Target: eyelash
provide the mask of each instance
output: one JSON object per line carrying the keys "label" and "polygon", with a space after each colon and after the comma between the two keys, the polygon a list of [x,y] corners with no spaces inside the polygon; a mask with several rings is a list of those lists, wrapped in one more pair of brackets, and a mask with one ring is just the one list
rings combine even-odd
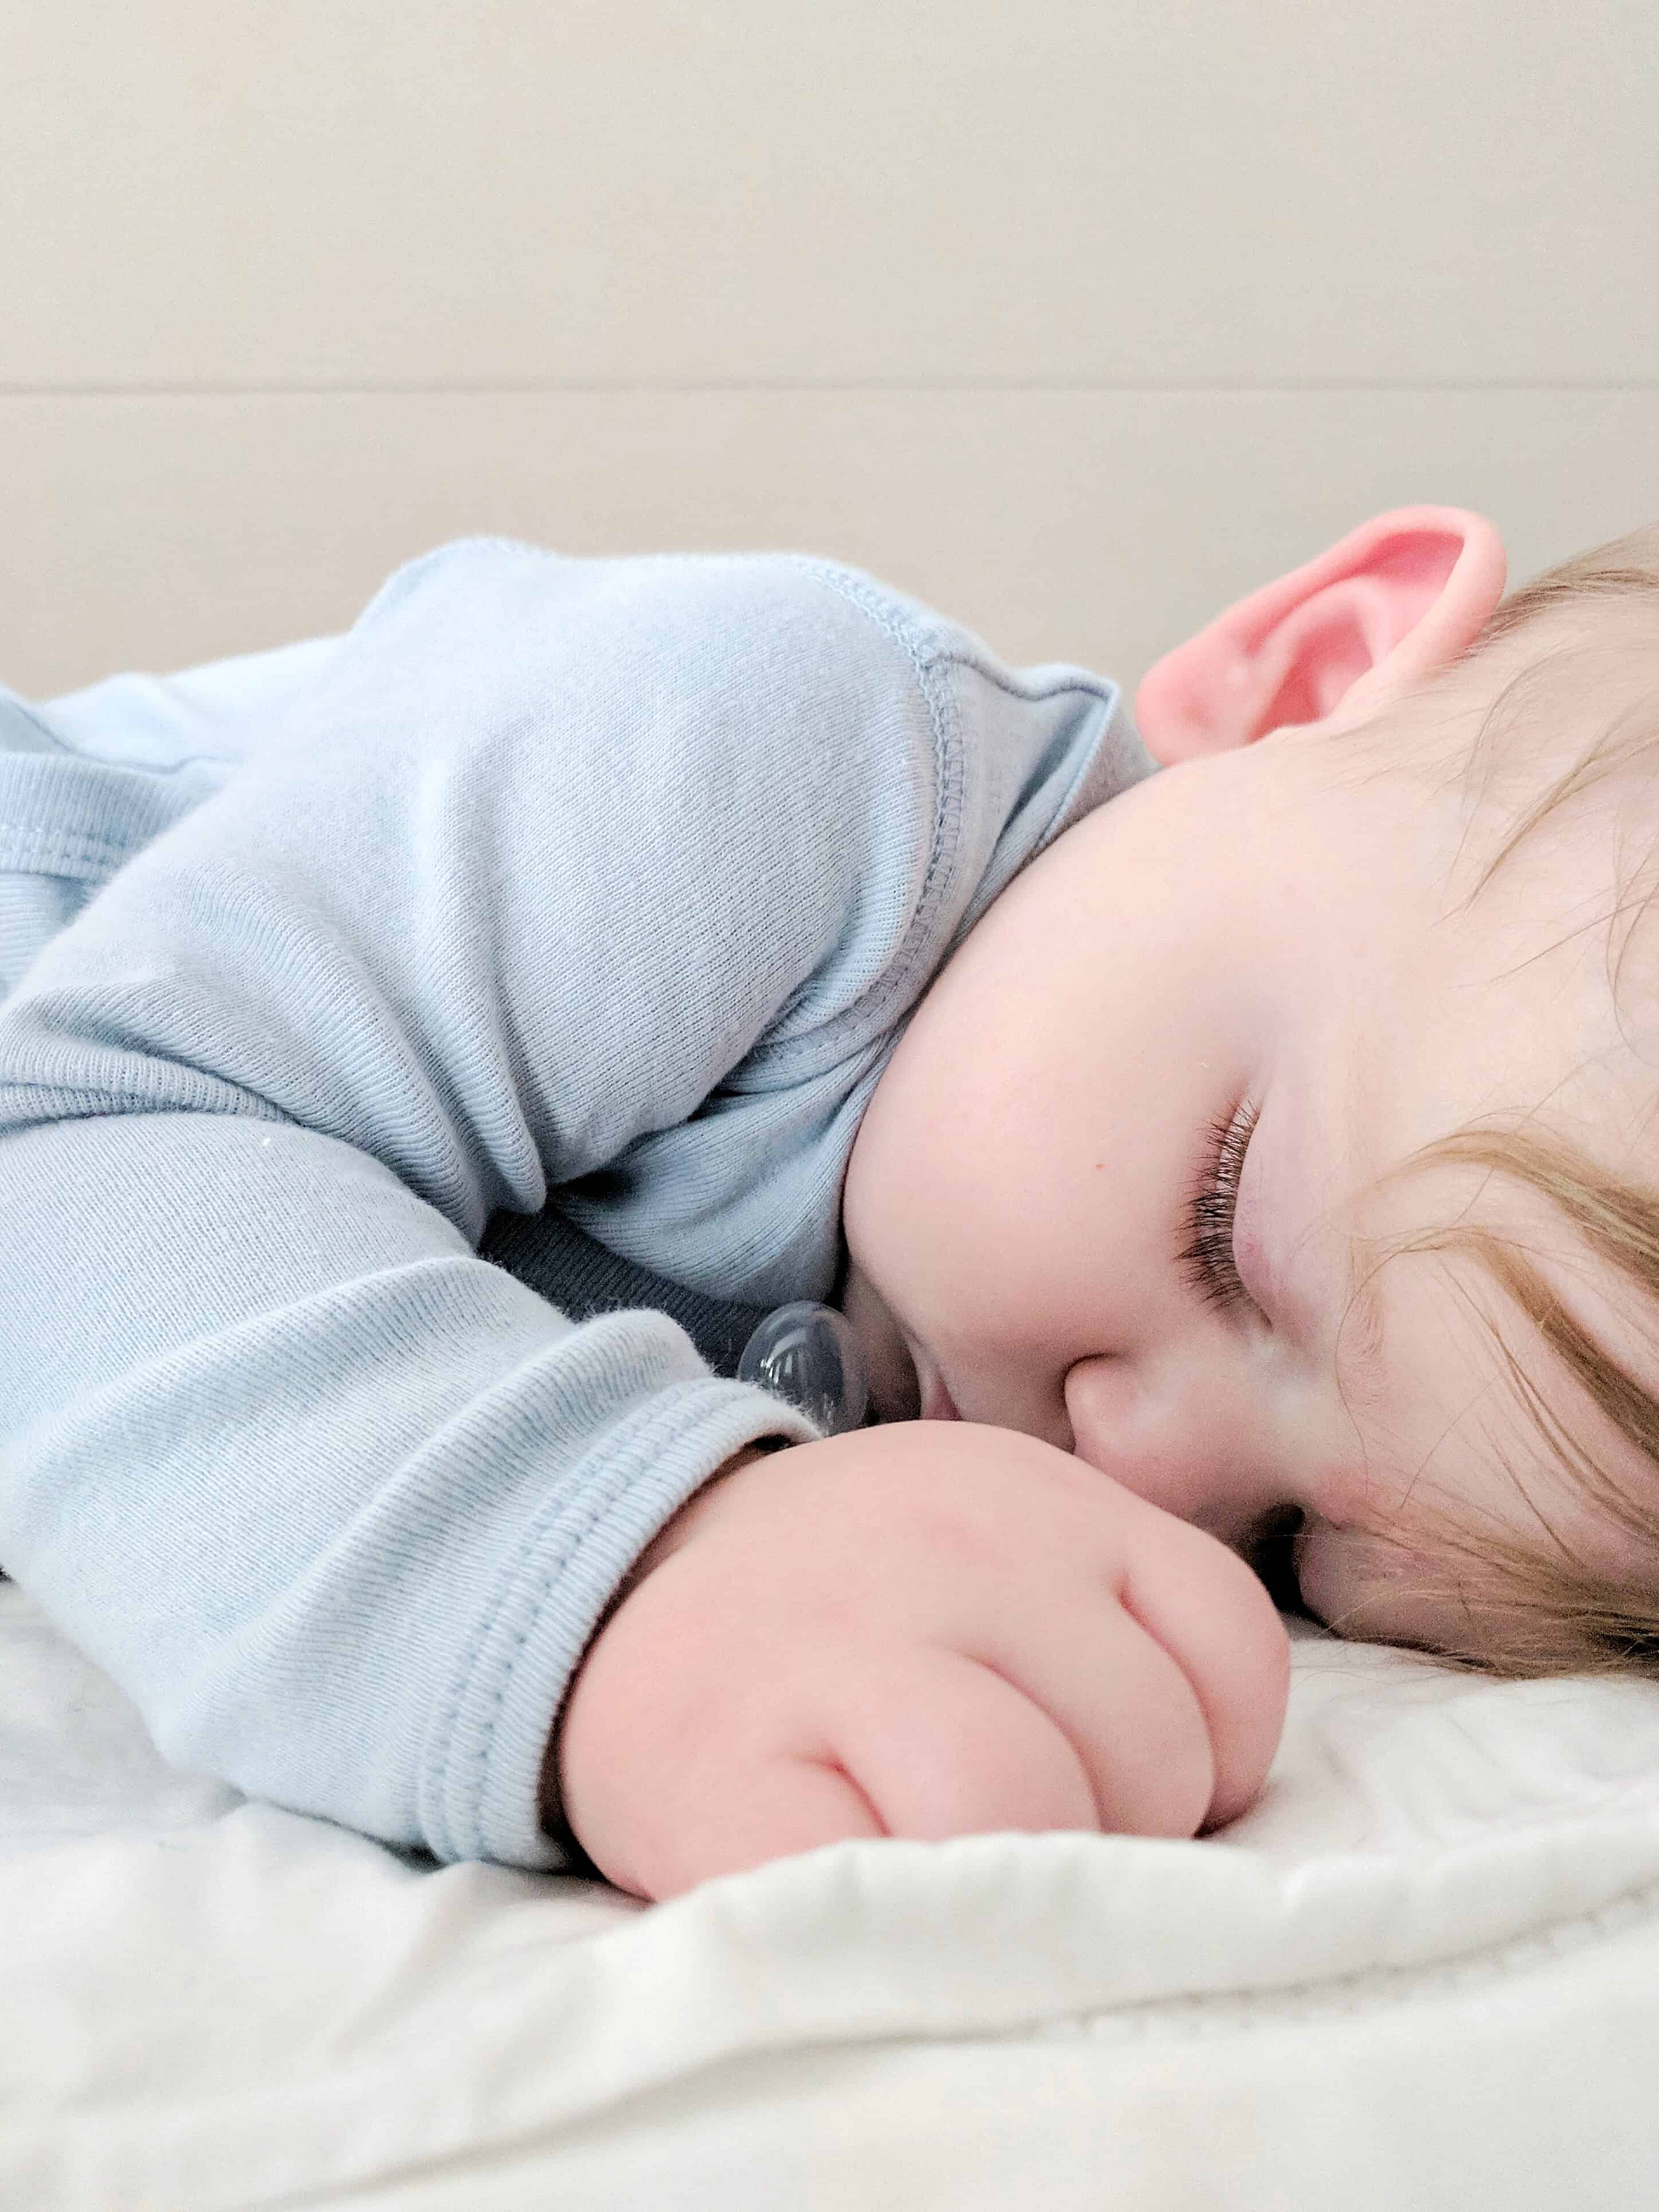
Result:
{"label": "eyelash", "polygon": [[1234,1224],[1243,1165],[1260,1109],[1248,1103],[1212,1123],[1204,1163],[1188,1197],[1186,1217],[1194,1241],[1178,1255],[1188,1270],[1188,1279],[1206,1302],[1225,1310],[1249,1299],[1238,1273],[1233,1250]]}

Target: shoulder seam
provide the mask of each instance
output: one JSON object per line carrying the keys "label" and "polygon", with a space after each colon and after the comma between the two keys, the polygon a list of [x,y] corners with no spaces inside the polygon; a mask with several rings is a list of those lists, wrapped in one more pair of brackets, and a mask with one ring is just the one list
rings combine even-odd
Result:
{"label": "shoulder seam", "polygon": [[916,687],[929,714],[935,779],[933,836],[915,908],[903,941],[888,970],[842,1018],[879,1010],[888,999],[909,991],[921,947],[926,942],[960,845],[964,781],[959,714],[948,684],[938,681],[943,658],[924,653],[912,624],[864,578],[835,563],[805,556],[805,567],[897,644],[910,664]]}

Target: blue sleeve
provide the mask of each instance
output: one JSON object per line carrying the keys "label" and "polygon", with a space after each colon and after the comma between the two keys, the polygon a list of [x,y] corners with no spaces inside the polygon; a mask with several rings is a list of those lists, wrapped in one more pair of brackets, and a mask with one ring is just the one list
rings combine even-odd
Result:
{"label": "blue sleeve", "polygon": [[228,658],[163,675],[133,671],[118,674],[46,702],[43,714],[64,742],[103,758],[171,765],[193,757],[240,760],[263,732],[288,712],[337,658],[342,640],[323,636],[263,652]]}
{"label": "blue sleeve", "polygon": [[538,1770],[571,1672],[618,1582],[657,1529],[720,1463],[753,1439],[814,1433],[771,1397],[714,1376],[661,1314],[614,1313],[577,1325],[476,1252],[490,1212],[538,1210],[550,1187],[604,1166],[642,1134],[684,1119],[822,976],[865,957],[869,917],[899,915],[919,893],[914,762],[927,755],[926,714],[903,652],[805,562],[769,557],[574,562],[492,541],[464,541],[399,571],[225,786],[129,862],[39,957],[0,1012],[0,1559],[137,1702],[164,1754],[262,1796],[446,1858],[558,1864],[536,1817]]}

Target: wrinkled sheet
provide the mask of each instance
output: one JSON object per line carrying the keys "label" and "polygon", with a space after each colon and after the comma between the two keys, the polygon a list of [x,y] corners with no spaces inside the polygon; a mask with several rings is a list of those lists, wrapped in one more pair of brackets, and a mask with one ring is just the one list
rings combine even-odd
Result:
{"label": "wrinkled sheet", "polygon": [[525,2207],[890,2212],[1187,2212],[1339,2205],[1346,2212],[1531,2212],[1659,2200],[1659,1686],[1583,1681],[1498,1685],[1419,1659],[1298,1632],[1291,1725],[1264,1800],[1220,1838],[1181,1844],[1068,1835],[840,1845],[716,1883],[649,1911],[597,1885],[475,1864],[440,1868],[163,1765],[131,1705],[9,1584],[0,1589],[0,2205],[36,2211],[219,2212],[232,2207],[523,2212]]}

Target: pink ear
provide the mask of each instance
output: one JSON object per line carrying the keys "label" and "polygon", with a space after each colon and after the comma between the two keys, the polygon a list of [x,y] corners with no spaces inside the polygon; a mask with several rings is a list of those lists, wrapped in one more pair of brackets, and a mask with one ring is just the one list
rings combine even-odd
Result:
{"label": "pink ear", "polygon": [[1163,763],[1249,744],[1274,729],[1325,720],[1345,701],[1376,706],[1389,689],[1450,659],[1473,639],[1502,597],[1507,562],[1495,526],[1468,510],[1423,506],[1392,510],[1370,520],[1310,562],[1243,599],[1153,665],[1136,694],[1135,717],[1150,750]]}

